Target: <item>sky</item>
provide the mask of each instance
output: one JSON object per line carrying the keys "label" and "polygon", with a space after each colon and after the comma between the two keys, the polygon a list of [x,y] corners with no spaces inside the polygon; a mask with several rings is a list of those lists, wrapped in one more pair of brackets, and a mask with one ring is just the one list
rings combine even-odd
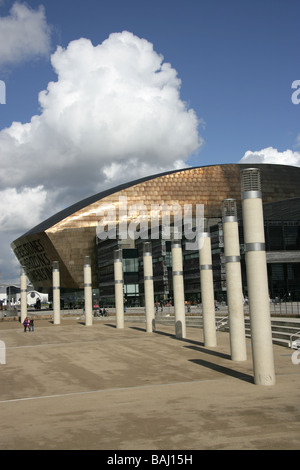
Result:
{"label": "sky", "polygon": [[10,247],[10,243],[36,225],[65,207],[103,190],[144,176],[184,167],[244,162],[274,163],[300,166],[300,30],[299,26],[300,2],[295,0],[48,0],[0,0],[0,283],[19,283],[19,265]]}

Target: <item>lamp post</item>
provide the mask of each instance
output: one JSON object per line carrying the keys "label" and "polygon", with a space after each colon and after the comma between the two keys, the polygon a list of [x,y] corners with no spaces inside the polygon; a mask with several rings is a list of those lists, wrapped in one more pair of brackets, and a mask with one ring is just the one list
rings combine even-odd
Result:
{"label": "lamp post", "polygon": [[275,376],[272,339],[270,310],[265,245],[264,226],[261,185],[260,172],[258,168],[249,168],[241,171],[242,204],[244,232],[245,254],[248,294],[250,313],[251,334],[254,376],[255,384],[262,385],[271,385],[275,384]]}
{"label": "lamp post", "polygon": [[236,199],[226,199],[222,201],[222,215],[224,243],[225,264],[226,274],[227,296],[229,315],[231,359],[235,361],[243,361],[247,359],[245,332],[245,326],[243,302],[243,297],[241,273],[239,237],[238,228]]}
{"label": "lamp post", "polygon": [[152,247],[150,242],[145,242],[143,245],[143,254],[144,276],[144,286],[145,300],[146,322],[146,332],[153,332],[155,329],[154,297],[153,276],[152,253]]}
{"label": "lamp post", "polygon": [[22,265],[21,269],[20,280],[21,308],[21,323],[23,324],[24,321],[27,315],[27,278],[24,267]]}
{"label": "lamp post", "polygon": [[184,292],[183,271],[182,254],[182,250],[181,241],[173,241],[171,249],[172,251],[172,264],[173,286],[174,305],[175,317],[175,332],[176,338],[181,339],[186,337],[185,305],[184,300]]}
{"label": "lamp post", "polygon": [[58,261],[54,261],[52,266],[53,296],[53,310],[54,324],[60,324],[60,280],[59,263]]}
{"label": "lamp post", "polygon": [[91,269],[91,261],[90,256],[85,256],[84,259],[84,287],[85,309],[85,325],[90,327],[93,323],[92,299],[92,292]]}
{"label": "lamp post", "polygon": [[116,328],[120,329],[124,328],[124,305],[123,282],[123,276],[122,253],[122,249],[118,249],[114,251],[114,273],[115,295],[116,321]]}
{"label": "lamp post", "polygon": [[206,232],[199,233],[199,258],[200,272],[201,292],[203,315],[203,327],[204,343],[206,347],[214,347],[217,345],[216,334],[215,309],[213,279],[212,267],[211,244],[210,233]]}

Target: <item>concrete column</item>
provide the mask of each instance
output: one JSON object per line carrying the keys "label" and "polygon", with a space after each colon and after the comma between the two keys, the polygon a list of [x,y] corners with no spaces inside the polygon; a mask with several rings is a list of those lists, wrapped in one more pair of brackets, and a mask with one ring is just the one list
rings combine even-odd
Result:
{"label": "concrete column", "polygon": [[245,334],[245,328],[242,285],[240,259],[239,237],[237,215],[236,201],[233,199],[225,199],[223,202],[222,213],[223,211],[223,225],[224,247],[226,276],[227,290],[227,298],[229,313],[230,341],[231,353],[231,359],[234,361],[243,361],[247,359],[246,341]]}
{"label": "concrete column", "polygon": [[6,363],[6,347],[5,342],[1,340],[0,343],[0,364],[1,364],[5,365]]}
{"label": "concrete column", "polygon": [[250,313],[251,334],[254,376],[254,382],[258,385],[271,385],[275,384],[275,375],[270,311],[266,257],[265,246],[264,225],[261,188],[260,173],[257,168],[250,168],[241,171],[242,203],[244,232],[245,254],[248,294]]}
{"label": "concrete column", "polygon": [[144,276],[144,287],[145,299],[146,321],[146,332],[153,332],[155,329],[155,323],[154,300],[153,273],[152,256],[152,248],[150,242],[145,242],[143,245],[143,254]]}
{"label": "concrete column", "polygon": [[201,292],[203,316],[203,325],[204,343],[206,347],[216,347],[217,343],[216,336],[215,304],[214,299],[213,274],[212,269],[211,244],[210,233],[204,232],[199,234],[199,260],[200,270]]}
{"label": "concrete column", "polygon": [[59,262],[54,260],[52,268],[53,298],[53,306],[54,324],[60,324],[60,281]]}
{"label": "concrete column", "polygon": [[20,279],[21,301],[21,323],[23,324],[24,321],[27,316],[27,276],[26,276],[24,268],[22,266],[21,271]]}
{"label": "concrete column", "polygon": [[177,241],[173,241],[171,251],[172,249],[172,264],[173,286],[174,305],[175,319],[175,334],[176,338],[181,339],[186,337],[186,326],[185,313],[184,292],[183,269],[181,240]]}
{"label": "concrete column", "polygon": [[90,327],[93,323],[93,319],[92,298],[92,289],[91,266],[91,261],[89,256],[85,256],[84,259],[84,287],[85,309],[85,325]]}
{"label": "concrete column", "polygon": [[122,329],[120,328],[124,328],[124,305],[123,282],[123,277],[122,254],[122,249],[118,249],[114,251],[114,271],[115,293],[115,298],[116,320],[116,327]]}

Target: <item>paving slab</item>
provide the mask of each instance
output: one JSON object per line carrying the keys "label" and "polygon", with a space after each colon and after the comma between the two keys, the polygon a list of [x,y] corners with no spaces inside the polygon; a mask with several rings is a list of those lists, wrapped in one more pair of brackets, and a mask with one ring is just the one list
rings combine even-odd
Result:
{"label": "paving slab", "polygon": [[217,332],[217,348],[204,347],[202,329],[187,327],[187,339],[181,340],[175,339],[173,326],[159,324],[155,333],[145,333],[145,322],[125,322],[125,329],[117,329],[114,322],[107,318],[88,327],[78,319],[63,320],[59,326],[48,320],[35,320],[35,332],[25,332],[19,322],[0,322],[0,338],[6,345],[6,364],[0,365],[0,419],[1,423],[0,450],[109,450],[113,451],[140,450],[277,450],[300,449],[300,365],[292,361],[293,350],[274,344],[276,384],[271,386],[254,385],[251,350],[251,342],[247,339],[248,360],[241,362],[231,361],[229,333]]}

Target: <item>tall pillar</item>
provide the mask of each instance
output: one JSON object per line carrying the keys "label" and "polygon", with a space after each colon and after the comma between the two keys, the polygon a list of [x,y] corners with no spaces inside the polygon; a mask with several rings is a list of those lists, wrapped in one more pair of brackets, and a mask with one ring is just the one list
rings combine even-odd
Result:
{"label": "tall pillar", "polygon": [[6,347],[5,342],[1,340],[0,343],[0,364],[1,364],[5,365],[6,363]]}
{"label": "tall pillar", "polygon": [[24,268],[22,266],[21,270],[20,281],[20,287],[21,293],[20,291],[21,297],[21,323],[23,324],[24,321],[27,316],[27,276],[26,276]]}
{"label": "tall pillar", "polygon": [[122,249],[118,249],[114,251],[114,271],[115,293],[115,298],[116,320],[116,327],[122,329],[120,328],[124,328],[124,307],[123,284],[123,277],[122,254]]}
{"label": "tall pillar", "polygon": [[58,261],[54,261],[52,267],[52,272],[53,294],[53,308],[54,324],[60,324],[60,280],[59,263]]}
{"label": "tall pillar", "polygon": [[258,385],[271,385],[275,384],[275,375],[270,311],[268,285],[267,268],[265,246],[264,225],[261,188],[260,171],[256,168],[250,168],[241,171],[242,204],[244,231],[245,254],[248,294],[250,313],[251,334],[254,376],[254,382]]}
{"label": "tall pillar", "polygon": [[144,276],[144,287],[145,299],[146,321],[146,332],[153,332],[155,329],[154,297],[153,276],[152,253],[152,248],[150,242],[145,242],[143,245],[143,254]]}
{"label": "tall pillar", "polygon": [[238,228],[236,199],[225,199],[222,203],[224,247],[227,291],[227,298],[229,313],[230,341],[231,353],[232,361],[243,361],[247,359],[246,341],[245,334],[245,328],[242,285],[240,259],[239,235]]}
{"label": "tall pillar", "polygon": [[204,232],[199,234],[199,258],[200,272],[201,292],[203,316],[203,325],[204,343],[206,347],[216,347],[217,343],[216,334],[215,305],[214,298],[213,275],[212,268],[211,245],[210,233]]}
{"label": "tall pillar", "polygon": [[175,317],[175,334],[176,338],[181,339],[186,337],[185,305],[184,300],[184,290],[183,273],[182,252],[181,241],[173,241],[171,251],[172,249],[172,264],[173,286],[174,305]]}
{"label": "tall pillar", "polygon": [[85,325],[90,327],[93,323],[92,297],[92,291],[91,268],[91,261],[89,256],[85,256],[84,259],[84,287],[85,309]]}

